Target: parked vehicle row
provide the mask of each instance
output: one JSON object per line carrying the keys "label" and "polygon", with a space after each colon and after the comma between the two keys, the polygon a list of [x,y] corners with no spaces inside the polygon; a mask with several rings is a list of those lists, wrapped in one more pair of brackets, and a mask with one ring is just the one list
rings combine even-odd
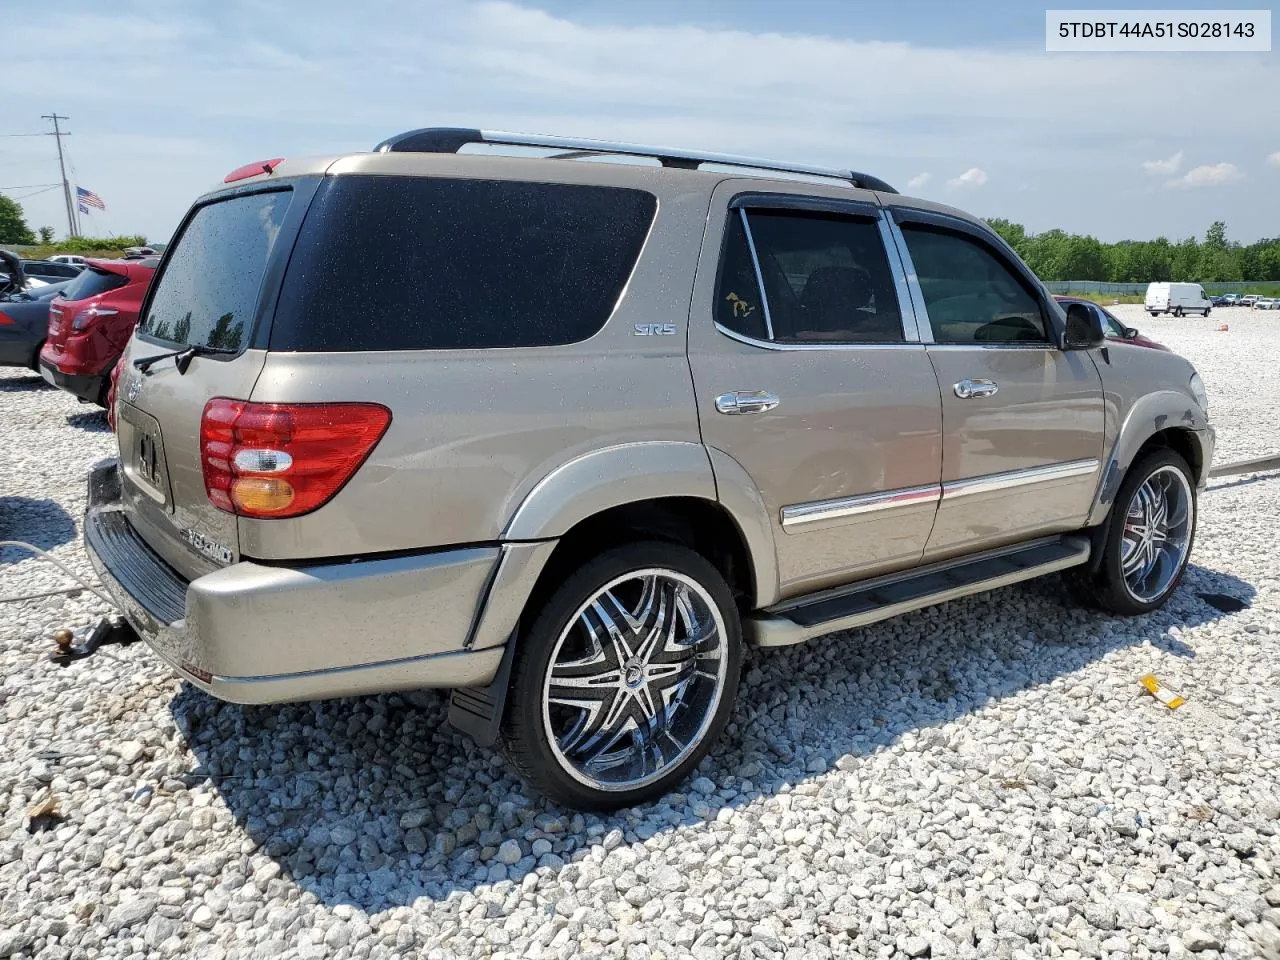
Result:
{"label": "parked vehicle row", "polygon": [[[786,645],[1059,570],[1081,602],[1123,615],[1158,609],[1179,585],[1194,539],[1198,499],[1215,447],[1204,388],[1190,363],[1169,351],[1126,346],[1140,336],[1120,326],[1108,341],[1103,310],[1055,300],[996,232],[962,211],[905,196],[868,174],[624,145],[453,129],[411,131],[345,158],[250,163],[191,207],[157,273],[120,363],[114,405],[118,457],[92,470],[84,530],[89,557],[133,629],[183,678],[224,700],[267,703],[426,687],[451,688],[450,721],[482,743],[502,742],[514,767],[548,796],[573,807],[622,807],[663,794],[689,774],[728,723],[745,644]],[[561,157],[541,159],[458,152],[468,143],[557,149]],[[662,165],[592,162],[601,154],[646,156]]]}

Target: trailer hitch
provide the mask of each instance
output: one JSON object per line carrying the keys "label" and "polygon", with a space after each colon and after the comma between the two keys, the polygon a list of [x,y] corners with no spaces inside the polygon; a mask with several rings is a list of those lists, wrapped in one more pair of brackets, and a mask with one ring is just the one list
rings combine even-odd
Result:
{"label": "trailer hitch", "polygon": [[122,617],[104,617],[94,627],[83,643],[75,645],[73,631],[63,628],[54,632],[53,637],[56,648],[49,656],[50,660],[63,667],[88,657],[104,646],[115,644],[125,646],[133,643],[140,639],[132,627]]}

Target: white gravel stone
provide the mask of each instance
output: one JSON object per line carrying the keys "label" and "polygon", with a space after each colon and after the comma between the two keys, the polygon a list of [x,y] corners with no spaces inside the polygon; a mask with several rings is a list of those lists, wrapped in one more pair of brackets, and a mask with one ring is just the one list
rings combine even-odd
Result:
{"label": "white gravel stone", "polygon": [[[1142,619],[1112,619],[1068,606],[1052,579],[969,599],[800,647],[749,653],[737,706],[723,741],[687,784],[657,804],[608,815],[574,815],[530,795],[498,758],[448,729],[443,696],[421,693],[259,709],[223,704],[180,684],[144,645],[109,649],[63,670],[42,659],[53,630],[68,625],[82,637],[108,608],[88,591],[0,606],[0,956],[81,957],[321,958],[646,957],[1091,957],[1280,959],[1280,756],[1280,554],[1280,476],[1215,480],[1202,496],[1199,534],[1186,582],[1164,610]],[[19,370],[0,370],[0,539],[31,540],[91,579],[78,536],[86,468],[114,447],[99,416]],[[1280,315],[1216,309],[1210,319],[1149,320],[1139,307],[1115,307],[1118,317],[1191,357],[1206,380],[1222,461],[1280,451],[1274,424],[1280,389]],[[0,596],[53,589],[66,583],[60,571],[9,548],[0,552]],[[1149,671],[1189,699],[1177,712],[1161,707],[1136,684]],[[27,811],[51,794],[61,820],[29,833]],[[1198,594],[1239,596],[1247,609],[1225,615]]]}

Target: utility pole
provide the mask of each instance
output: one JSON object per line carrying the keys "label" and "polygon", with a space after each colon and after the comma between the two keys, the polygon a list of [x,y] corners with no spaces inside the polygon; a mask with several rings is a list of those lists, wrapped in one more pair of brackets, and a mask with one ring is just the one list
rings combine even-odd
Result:
{"label": "utility pole", "polygon": [[68,120],[69,117],[59,115],[55,113],[51,115],[42,115],[42,119],[47,119],[52,121],[54,128],[52,135],[56,140],[65,201],[70,236],[76,236],[79,232],[70,186],[66,173],[61,142],[61,136],[70,136],[69,132],[60,131],[59,120]]}

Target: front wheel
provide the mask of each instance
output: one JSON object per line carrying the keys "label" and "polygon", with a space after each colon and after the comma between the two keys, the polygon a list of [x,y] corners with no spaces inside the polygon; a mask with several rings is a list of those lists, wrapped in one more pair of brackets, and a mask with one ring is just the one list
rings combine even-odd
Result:
{"label": "front wheel", "polygon": [[1210,311],[1207,307],[1203,312],[1203,317],[1206,318],[1210,315]]}
{"label": "front wheel", "polygon": [[1183,315],[1183,307],[1176,307],[1173,311],[1173,316],[1176,318],[1181,318]]}
{"label": "front wheel", "polygon": [[508,759],[528,782],[556,802],[573,808],[612,809],[652,800],[676,786],[693,770],[725,727],[737,691],[742,655],[741,625],[731,592],[720,573],[699,553],[670,543],[640,542],[606,551],[579,568],[554,592],[527,632],[520,636],[502,734]]}
{"label": "front wheel", "polygon": [[1133,465],[1120,487],[1106,525],[1102,562],[1096,573],[1090,574],[1086,567],[1065,571],[1065,577],[1073,595],[1084,604],[1122,615],[1145,614],[1162,606],[1178,585],[1184,573],[1194,540],[1197,505],[1194,481],[1188,464],[1177,452],[1166,449],[1149,452]]}

